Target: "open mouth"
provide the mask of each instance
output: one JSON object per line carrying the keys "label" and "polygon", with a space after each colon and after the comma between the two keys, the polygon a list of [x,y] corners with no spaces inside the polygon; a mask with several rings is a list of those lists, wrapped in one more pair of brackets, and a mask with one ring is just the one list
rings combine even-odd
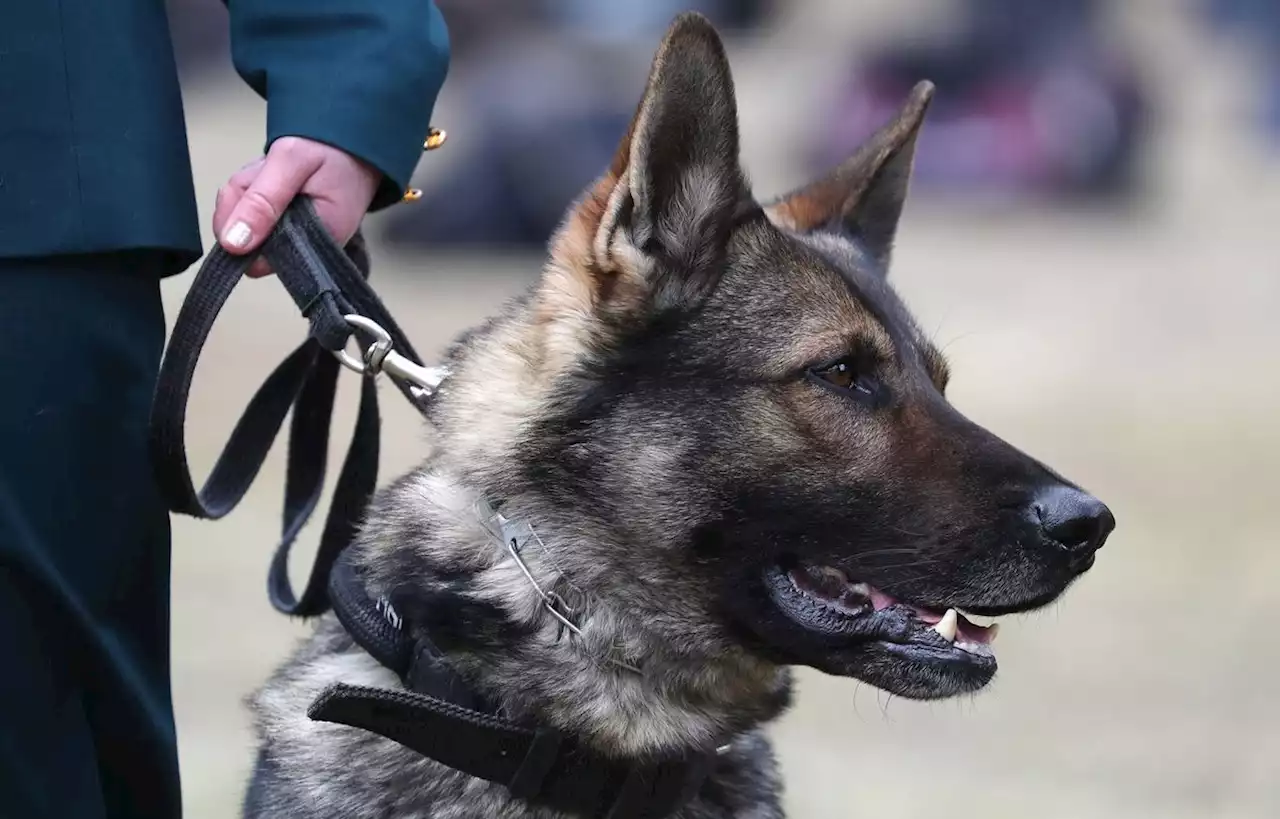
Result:
{"label": "open mouth", "polygon": [[842,571],[828,566],[799,566],[787,572],[787,577],[794,589],[822,607],[831,609],[833,614],[856,616],[870,611],[880,612],[895,606],[906,608],[921,625],[928,626],[940,637],[960,650],[979,655],[992,655],[991,645],[998,633],[998,622],[985,626],[973,622],[956,608],[934,609],[901,600],[866,583],[851,583]]}
{"label": "open mouth", "polygon": [[[902,599],[864,582],[852,580],[842,571],[831,566],[793,563],[776,565],[765,572],[766,585],[775,605],[796,625],[837,653],[853,649],[864,655],[875,653],[881,662],[899,666],[894,678],[912,677],[920,684],[952,678],[949,683],[937,685],[938,690],[958,688],[971,690],[986,684],[997,670],[992,644],[998,632],[998,624],[977,624],[957,607],[937,608]],[[932,695],[920,690],[922,697]]]}

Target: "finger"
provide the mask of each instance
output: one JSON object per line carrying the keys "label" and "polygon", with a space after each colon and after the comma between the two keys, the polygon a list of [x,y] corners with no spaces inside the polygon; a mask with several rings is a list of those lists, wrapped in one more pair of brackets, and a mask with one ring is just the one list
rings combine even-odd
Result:
{"label": "finger", "polygon": [[243,166],[234,174],[229,179],[230,183],[242,188],[246,188],[250,185],[260,172],[266,161],[267,157],[262,156]]}
{"label": "finger", "polygon": [[367,207],[367,203],[346,198],[336,201],[317,198],[314,202],[317,216],[331,236],[339,246],[344,246],[356,232]]}
{"label": "finger", "polygon": [[243,254],[255,250],[272,230],[286,207],[320,165],[320,158],[307,152],[299,152],[276,144],[269,152],[259,171],[237,202],[227,220],[229,224],[220,234],[220,242],[230,253]]}
{"label": "finger", "polygon": [[269,276],[274,272],[268,263],[265,258],[260,257],[254,261],[245,275],[250,278],[261,278]]}
{"label": "finger", "polygon": [[[232,212],[244,193],[257,177],[265,160],[265,156],[247,165],[231,177],[226,185],[218,191],[214,219],[215,232],[221,232],[225,227]],[[265,258],[260,258],[254,260],[245,274],[248,278],[263,278],[275,273]]]}
{"label": "finger", "polygon": [[256,178],[265,162],[265,157],[261,157],[244,166],[229,178],[227,182],[217,191],[212,222],[215,236],[221,236],[234,209],[245,191]]}
{"label": "finger", "polygon": [[241,198],[245,187],[238,187],[230,181],[217,191],[212,223],[215,236],[220,236],[228,225],[228,221],[235,207]]}
{"label": "finger", "polygon": [[[241,198],[248,183],[238,187],[234,178],[217,191],[213,221],[215,235],[219,234],[225,227],[232,212]],[[259,278],[271,275],[274,272],[265,259],[260,257],[253,262],[245,275],[251,278]]]}

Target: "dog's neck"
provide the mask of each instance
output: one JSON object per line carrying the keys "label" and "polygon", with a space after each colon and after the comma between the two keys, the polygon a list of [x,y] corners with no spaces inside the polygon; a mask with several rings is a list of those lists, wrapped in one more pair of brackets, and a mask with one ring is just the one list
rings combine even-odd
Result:
{"label": "dog's neck", "polygon": [[[572,542],[539,529],[515,501],[494,509],[483,495],[435,473],[420,472],[391,486],[376,502],[378,524],[363,532],[356,557],[367,568],[373,590],[389,596],[407,621],[425,630],[461,674],[508,717],[529,717],[575,735],[604,753],[628,755],[714,749],[779,714],[790,701],[789,672],[738,650],[713,655],[692,655],[662,636],[661,625],[631,617],[559,569],[555,553]],[[547,597],[563,602],[564,623],[548,610]]]}

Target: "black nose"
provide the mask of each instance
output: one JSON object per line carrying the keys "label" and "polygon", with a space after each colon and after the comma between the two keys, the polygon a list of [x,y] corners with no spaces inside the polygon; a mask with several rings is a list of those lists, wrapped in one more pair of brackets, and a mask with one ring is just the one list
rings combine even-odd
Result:
{"label": "black nose", "polygon": [[1063,548],[1069,551],[1077,562],[1088,561],[1103,544],[1115,526],[1115,518],[1106,505],[1088,493],[1067,486],[1056,486],[1038,493],[1033,506],[1045,534]]}

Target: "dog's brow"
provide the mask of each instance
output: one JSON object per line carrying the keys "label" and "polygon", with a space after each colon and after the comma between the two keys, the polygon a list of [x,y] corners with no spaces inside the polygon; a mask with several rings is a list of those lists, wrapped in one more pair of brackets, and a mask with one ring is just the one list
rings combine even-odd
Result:
{"label": "dog's brow", "polygon": [[950,367],[948,361],[934,345],[926,341],[921,341],[920,347],[925,366],[931,378],[940,391],[945,389],[950,379]]}
{"label": "dog's brow", "polygon": [[910,348],[909,336],[902,331],[891,306],[882,304],[877,292],[879,287],[877,278],[862,271],[860,267],[866,258],[855,241],[833,234],[816,233],[797,238],[822,260],[820,267],[813,268],[812,275],[821,278],[833,275],[842,282],[852,310],[843,310],[837,340],[829,335],[819,343],[825,346],[827,356],[842,345],[847,352],[860,354],[882,362],[893,361]]}
{"label": "dog's brow", "polygon": [[895,358],[897,346],[892,335],[877,319],[874,313],[867,310],[865,323],[855,342],[879,362],[892,362]]}

